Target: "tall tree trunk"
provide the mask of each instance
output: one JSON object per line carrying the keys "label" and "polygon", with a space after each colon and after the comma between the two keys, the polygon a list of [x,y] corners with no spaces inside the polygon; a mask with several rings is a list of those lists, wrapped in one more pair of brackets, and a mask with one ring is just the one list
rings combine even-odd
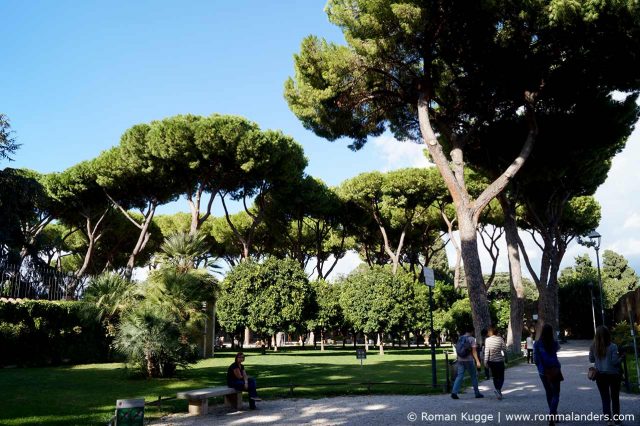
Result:
{"label": "tall tree trunk", "polygon": [[209,216],[210,216],[213,202],[217,193],[217,189],[212,191],[207,205],[207,208],[202,217],[200,208],[203,194],[204,194],[204,184],[200,183],[193,194],[187,194],[187,199],[191,213],[191,220],[189,233],[194,236]]}
{"label": "tall tree trunk", "polygon": [[325,344],[324,346],[325,339],[324,334],[324,330],[322,327],[320,331],[321,336],[320,337],[321,351],[325,351]]}
{"label": "tall tree trunk", "polygon": [[383,337],[383,333],[381,332],[379,332],[377,336],[378,340],[379,349],[379,353],[380,355],[384,355],[384,348]]}
{"label": "tall tree trunk", "polygon": [[492,199],[496,197],[508,184],[522,166],[532,150],[537,133],[537,128],[533,108],[535,100],[535,95],[527,92],[525,97],[527,101],[525,111],[529,125],[529,133],[518,155],[499,177],[492,182],[474,201],[467,190],[464,178],[464,141],[459,141],[456,133],[441,123],[439,129],[449,140],[452,146],[450,153],[450,159],[445,155],[432,126],[429,115],[429,104],[431,100],[428,93],[422,92],[419,98],[417,107],[420,130],[424,142],[450,193],[457,213],[461,243],[461,253],[464,265],[468,291],[471,303],[473,322],[477,331],[488,327],[491,323],[486,295],[486,291],[478,251],[476,230],[479,216]]}
{"label": "tall tree trunk", "polygon": [[367,334],[364,334],[365,346],[365,351],[367,351],[368,353],[369,347],[369,343]]}
{"label": "tall tree trunk", "polygon": [[520,258],[518,246],[518,232],[516,220],[515,211],[511,202],[503,192],[498,198],[502,208],[505,222],[504,224],[510,275],[510,319],[507,334],[507,345],[513,353],[519,353],[522,334],[524,315],[525,293],[522,278],[522,274]]}
{"label": "tall tree trunk", "polygon": [[474,326],[476,333],[476,337],[479,337],[479,331],[488,328],[491,324],[491,319],[489,311],[485,284],[483,278],[481,264],[478,252],[476,226],[477,222],[470,216],[468,211],[458,211],[458,216],[461,250],[464,263],[465,276],[467,284],[467,289],[470,301]]}
{"label": "tall tree trunk", "polygon": [[244,345],[249,345],[251,340],[251,329],[250,331],[249,327],[245,327],[244,332]]}

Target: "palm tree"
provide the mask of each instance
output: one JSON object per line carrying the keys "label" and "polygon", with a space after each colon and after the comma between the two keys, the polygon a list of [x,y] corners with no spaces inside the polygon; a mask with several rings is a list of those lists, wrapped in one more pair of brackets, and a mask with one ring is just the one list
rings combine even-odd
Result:
{"label": "palm tree", "polygon": [[106,325],[108,335],[113,336],[115,333],[115,327],[119,321],[120,316],[132,302],[136,299],[137,293],[135,284],[114,273],[104,273],[91,279],[84,294],[83,300],[88,303],[96,307],[98,311],[98,319]]}
{"label": "palm tree", "polygon": [[[206,240],[206,236],[200,232],[193,234],[182,232],[178,232],[167,237],[160,248],[161,252],[157,255],[161,264],[174,266],[180,271],[184,272],[196,268],[199,263],[206,259],[210,247]],[[211,266],[205,262],[205,267]]]}

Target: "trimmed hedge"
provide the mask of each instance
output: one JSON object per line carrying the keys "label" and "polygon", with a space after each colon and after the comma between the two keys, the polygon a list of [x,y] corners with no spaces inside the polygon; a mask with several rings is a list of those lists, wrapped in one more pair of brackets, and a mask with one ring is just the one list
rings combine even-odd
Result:
{"label": "trimmed hedge", "polygon": [[65,301],[41,301],[29,300],[15,303],[9,302],[0,302],[0,366],[14,365],[27,366],[89,363],[106,361],[109,353],[109,346],[104,328],[97,318],[97,313],[94,308],[81,302]]}

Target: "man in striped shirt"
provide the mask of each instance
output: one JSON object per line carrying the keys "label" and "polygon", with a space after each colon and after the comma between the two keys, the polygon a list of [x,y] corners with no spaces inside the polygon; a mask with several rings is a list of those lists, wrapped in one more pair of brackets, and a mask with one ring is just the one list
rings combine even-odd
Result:
{"label": "man in striped shirt", "polygon": [[497,398],[501,400],[503,397],[501,392],[504,382],[505,362],[507,349],[504,341],[498,334],[494,326],[488,328],[488,337],[485,341],[484,354],[484,364],[490,368]]}

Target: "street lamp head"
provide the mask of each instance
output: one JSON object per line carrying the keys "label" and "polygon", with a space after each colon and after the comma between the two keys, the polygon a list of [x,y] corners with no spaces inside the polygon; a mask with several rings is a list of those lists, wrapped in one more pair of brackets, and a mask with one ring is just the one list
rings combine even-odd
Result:
{"label": "street lamp head", "polygon": [[597,250],[599,249],[601,240],[601,236],[597,231],[593,230],[586,235],[586,238],[578,237],[578,243],[586,247],[593,247]]}
{"label": "street lamp head", "polygon": [[600,246],[601,240],[601,236],[597,231],[593,230],[587,236],[591,241],[594,245],[594,246],[597,250]]}

